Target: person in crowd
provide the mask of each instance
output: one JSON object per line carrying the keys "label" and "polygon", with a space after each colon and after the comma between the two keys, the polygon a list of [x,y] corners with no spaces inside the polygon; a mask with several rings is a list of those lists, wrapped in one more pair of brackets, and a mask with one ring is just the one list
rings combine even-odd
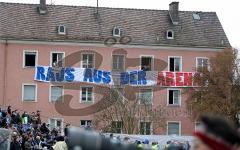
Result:
{"label": "person in crowd", "polygon": [[201,117],[200,118],[200,125],[194,133],[193,135],[196,137],[194,144],[193,150],[234,150],[239,149],[240,141],[240,137],[238,133],[236,128],[234,127],[232,123],[221,117],[217,116],[206,115]]}
{"label": "person in crowd", "polygon": [[143,142],[143,148],[146,149],[150,149],[149,140],[147,139],[146,138]]}
{"label": "person in crowd", "polygon": [[13,132],[12,135],[12,140],[10,144],[10,150],[21,150],[21,146],[18,140],[18,133],[17,132]]}
{"label": "person in crowd", "polygon": [[22,124],[28,124],[28,116],[26,112],[24,112],[21,117],[22,117]]}
{"label": "person in crowd", "polygon": [[142,150],[143,148],[143,143],[142,145],[141,141],[137,141],[136,144],[137,144],[137,148],[138,150]]}
{"label": "person in crowd", "polygon": [[8,106],[7,111],[7,112],[10,116],[12,114],[11,107],[12,106]]}
{"label": "person in crowd", "polygon": [[91,131],[92,130],[91,123],[92,122],[87,122],[87,125],[83,128],[85,128],[85,130]]}
{"label": "person in crowd", "polygon": [[[68,146],[67,145],[64,137],[60,137],[58,140],[58,142],[56,142],[56,144],[51,147],[51,149],[56,150],[68,150]],[[68,127],[64,128],[64,134],[67,138],[68,134],[68,128],[66,128]]]}
{"label": "person in crowd", "polygon": [[2,119],[2,109],[0,107],[0,119]]}
{"label": "person in crowd", "polygon": [[26,135],[24,145],[24,149],[27,150],[31,150],[32,146],[31,141],[32,143],[31,139],[32,140],[29,136],[30,135]]}
{"label": "person in crowd", "polygon": [[41,120],[40,112],[42,111],[38,110],[37,111],[37,115],[36,113],[37,117],[37,124],[41,124],[42,123]]}
{"label": "person in crowd", "polygon": [[[130,140],[129,137],[124,137],[123,140],[124,145],[125,144],[129,144],[130,143],[129,140]],[[120,139],[120,136],[119,137]]]}
{"label": "person in crowd", "polygon": [[46,125],[46,123],[43,123],[40,128],[41,133],[43,134],[44,133],[48,134],[50,132]]}
{"label": "person in crowd", "polygon": [[152,142],[151,150],[158,150],[158,143],[156,142]]}
{"label": "person in crowd", "polygon": [[113,139],[113,133],[110,134],[110,139]]}

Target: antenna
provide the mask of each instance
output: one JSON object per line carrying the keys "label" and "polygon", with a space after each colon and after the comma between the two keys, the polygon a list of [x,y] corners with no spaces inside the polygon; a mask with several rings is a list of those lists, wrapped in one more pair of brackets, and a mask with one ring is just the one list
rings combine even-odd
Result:
{"label": "antenna", "polygon": [[98,13],[98,0],[97,1],[97,15]]}
{"label": "antenna", "polygon": [[51,5],[55,5],[55,1],[53,0],[51,0]]}

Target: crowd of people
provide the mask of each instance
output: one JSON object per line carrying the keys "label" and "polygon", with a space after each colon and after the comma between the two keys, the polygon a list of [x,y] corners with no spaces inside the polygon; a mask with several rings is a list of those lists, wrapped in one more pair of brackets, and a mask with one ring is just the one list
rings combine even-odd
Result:
{"label": "crowd of people", "polygon": [[[141,150],[145,149],[152,150],[157,150],[161,149],[168,150],[218,150],[240,150],[240,133],[239,131],[231,122],[220,116],[204,115],[199,118],[200,124],[194,133],[193,131],[194,141],[191,141],[191,146],[189,142],[190,141],[180,141],[172,139],[173,140],[168,141],[165,143],[160,143],[166,145],[162,148],[159,147],[159,143],[155,141],[150,142],[147,138],[141,141],[137,140],[135,143],[138,149]],[[129,141],[129,139],[125,138],[124,142]],[[112,138],[113,135],[110,135],[110,138]]]}
{"label": "crowd of people", "polygon": [[136,145],[137,149],[141,150],[145,149],[150,150],[158,150],[162,149],[169,150],[190,150],[191,147],[189,141],[186,141],[182,140],[183,141],[175,140],[170,140],[165,143],[160,143],[166,146],[162,147],[159,145],[161,144],[156,141],[149,141],[148,139],[140,140],[136,140],[134,141],[128,137],[123,137],[125,138],[121,139],[120,136],[115,137],[113,134],[110,134],[110,139],[113,143],[117,143],[120,142],[124,144],[132,144]]}
{"label": "crowd of people", "polygon": [[[50,129],[49,125],[41,122],[41,113],[39,110],[30,114],[24,111],[21,115],[18,110],[12,110],[10,105],[6,110],[0,110],[0,128],[4,128],[11,131],[11,137],[10,150],[38,150],[45,149],[64,150],[68,150],[68,147],[65,141],[67,138],[65,133],[61,133],[61,129],[54,128]],[[176,141],[172,140],[167,142],[164,148],[166,150],[191,150],[189,149],[198,150],[240,150],[240,135],[236,128],[230,122],[226,120],[221,117],[213,116],[204,116],[200,118],[200,127],[192,134],[195,136],[195,140],[191,144],[187,141]],[[120,138],[120,136],[115,137],[111,133],[109,138],[113,143],[130,144],[134,144],[140,150],[144,149],[155,150],[160,150],[159,143],[156,141],[150,141],[146,139],[142,141],[137,140],[133,142],[128,137]],[[69,124],[67,124],[64,131],[68,128]],[[90,130],[87,127],[86,130]]]}
{"label": "crowd of people", "polygon": [[10,148],[10,150],[32,150],[47,149],[51,149],[52,146],[58,141],[64,141],[64,136],[61,135],[61,130],[59,129],[53,128],[51,131],[49,125],[50,124],[42,123],[41,118],[41,112],[38,110],[29,114],[27,112],[23,112],[22,114],[17,110],[13,110],[12,111],[11,106],[8,106],[7,110],[2,110],[0,107],[0,128],[10,129],[8,130],[12,131],[12,134]]}

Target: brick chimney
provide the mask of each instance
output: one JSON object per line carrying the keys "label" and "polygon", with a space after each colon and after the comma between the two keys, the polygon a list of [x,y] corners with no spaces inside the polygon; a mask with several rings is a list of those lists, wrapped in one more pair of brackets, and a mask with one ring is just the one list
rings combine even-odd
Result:
{"label": "brick chimney", "polygon": [[38,10],[40,15],[45,15],[47,12],[46,0],[40,0],[40,4],[38,8]]}
{"label": "brick chimney", "polygon": [[169,12],[170,18],[173,24],[174,25],[178,25],[179,19],[179,2],[173,2],[169,4]]}

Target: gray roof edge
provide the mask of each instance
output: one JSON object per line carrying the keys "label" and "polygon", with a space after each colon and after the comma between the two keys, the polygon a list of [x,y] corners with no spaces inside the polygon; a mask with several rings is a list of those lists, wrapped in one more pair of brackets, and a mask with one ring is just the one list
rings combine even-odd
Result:
{"label": "gray roof edge", "polygon": [[[99,9],[103,8],[108,9],[118,9],[133,10],[141,10],[156,11],[170,11],[166,9],[152,9],[136,8],[130,8],[114,7],[99,7],[97,8]],[[50,7],[52,6],[53,8],[54,6],[61,7],[80,7],[85,8],[83,7],[88,8],[96,8],[98,7],[91,6],[74,5],[54,5],[48,4],[45,6]],[[20,5],[32,5],[37,6],[40,4],[34,3],[23,3],[7,2],[0,2],[0,4],[5,4]],[[195,12],[210,13],[217,13],[214,11],[203,11],[189,10],[185,11],[187,10],[179,10],[179,12]]]}
{"label": "gray roof edge", "polygon": [[[19,43],[30,42],[37,42],[42,43],[40,42],[51,43],[51,42],[60,43],[58,44],[63,43],[76,44],[103,44],[104,46],[104,41],[92,41],[69,40],[48,40],[30,39],[24,39],[6,38],[1,38],[0,36],[0,43],[4,43],[10,41],[18,41]],[[188,45],[179,45],[161,44],[144,44],[136,43],[133,43],[129,44],[125,44],[125,46],[146,46],[159,47],[157,46],[164,47],[181,48],[193,48],[202,49],[200,48],[207,49],[217,49],[221,50],[227,48],[231,48],[231,45],[230,47],[226,46],[218,47],[200,46]],[[120,44],[115,44],[118,45]],[[124,45],[123,43],[122,45]]]}

